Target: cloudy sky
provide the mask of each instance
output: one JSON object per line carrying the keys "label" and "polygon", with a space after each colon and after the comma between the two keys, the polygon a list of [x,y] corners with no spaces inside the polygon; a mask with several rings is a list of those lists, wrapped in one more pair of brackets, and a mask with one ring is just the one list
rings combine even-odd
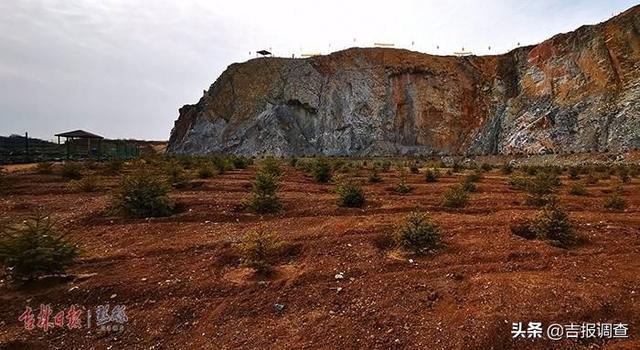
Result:
{"label": "cloudy sky", "polygon": [[636,4],[628,0],[585,0],[581,1],[523,0],[422,0],[408,1],[368,0],[358,1],[336,0],[312,1],[301,0],[263,1],[230,0],[224,1],[206,0],[0,0],[0,135],[28,132],[37,137],[52,139],[54,133],[82,128],[111,138],[167,139],[180,106],[195,102],[229,64],[246,60],[254,56],[257,49],[270,48],[277,55],[288,56],[314,52],[325,53],[351,46],[370,46],[375,42],[393,43],[398,46],[435,54],[449,54],[462,48],[481,54],[506,52],[516,46],[537,43],[559,32],[571,31],[583,24],[598,23]]}

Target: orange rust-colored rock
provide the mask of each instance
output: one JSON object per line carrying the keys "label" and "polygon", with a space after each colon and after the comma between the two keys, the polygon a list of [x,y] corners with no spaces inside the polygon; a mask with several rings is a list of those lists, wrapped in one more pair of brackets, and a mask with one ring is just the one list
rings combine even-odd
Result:
{"label": "orange rust-colored rock", "polygon": [[195,105],[183,106],[171,135],[168,152],[194,154],[215,153],[296,155],[313,154],[343,155],[540,153],[553,152],[621,151],[640,148],[640,7],[637,6],[604,23],[582,27],[573,32],[558,35],[538,45],[519,48],[504,55],[479,57],[434,56],[412,51],[383,48],[353,48],[328,55],[304,59],[262,58],[230,66]]}

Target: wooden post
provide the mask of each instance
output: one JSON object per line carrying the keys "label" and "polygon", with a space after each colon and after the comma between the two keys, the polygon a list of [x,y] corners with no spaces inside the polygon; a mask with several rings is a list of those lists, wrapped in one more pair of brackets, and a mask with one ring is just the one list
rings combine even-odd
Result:
{"label": "wooden post", "polygon": [[29,151],[29,141],[28,132],[25,132],[25,143],[26,161],[28,162],[30,158]]}

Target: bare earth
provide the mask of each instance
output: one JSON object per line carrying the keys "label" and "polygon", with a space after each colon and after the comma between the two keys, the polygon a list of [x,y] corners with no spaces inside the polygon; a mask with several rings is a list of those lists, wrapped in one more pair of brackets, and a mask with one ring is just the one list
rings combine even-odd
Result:
{"label": "bare earth", "polygon": [[[508,227],[517,220],[533,216],[537,209],[523,205],[524,193],[508,188],[505,176],[494,169],[482,179],[467,208],[456,210],[439,207],[445,188],[460,181],[463,175],[443,176],[438,183],[426,183],[423,175],[408,175],[414,190],[404,196],[390,190],[397,182],[397,171],[382,173],[383,183],[366,185],[367,204],[364,209],[338,208],[332,185],[319,185],[301,172],[286,166],[279,193],[286,206],[280,215],[262,217],[233,209],[248,196],[256,165],[244,170],[235,170],[205,181],[204,188],[193,191],[172,191],[172,197],[185,208],[180,214],[161,219],[125,220],[103,214],[110,195],[108,191],[86,194],[73,192],[59,176],[17,172],[8,175],[12,185],[0,198],[0,224],[17,223],[37,208],[54,214],[69,233],[68,239],[81,245],[84,254],[70,272],[76,275],[96,274],[82,279],[18,289],[5,281],[0,281],[0,349],[291,349],[295,348],[456,349],[640,349],[640,285],[640,180],[636,178],[623,189],[630,208],[620,213],[605,212],[601,202],[610,188],[608,179],[588,187],[589,196],[580,197],[567,195],[569,180],[562,176],[561,202],[588,243],[568,250],[513,235]],[[125,305],[129,320],[122,335],[100,334],[96,328],[40,330],[26,331],[18,318],[28,305],[50,304],[56,310],[76,304],[89,308],[108,303]],[[445,248],[418,258],[376,249],[372,242],[375,235],[392,231],[410,211],[426,211],[443,230]],[[278,232],[297,249],[281,261],[273,277],[262,280],[240,265],[234,244],[248,230],[263,225]],[[630,338],[621,340],[561,341],[511,339],[511,323],[532,321],[563,324],[589,322],[628,323]],[[105,180],[113,187],[118,177]],[[275,303],[285,305],[280,312],[274,307]],[[343,273],[344,279],[335,279],[336,273]],[[366,181],[366,171],[359,174]]]}

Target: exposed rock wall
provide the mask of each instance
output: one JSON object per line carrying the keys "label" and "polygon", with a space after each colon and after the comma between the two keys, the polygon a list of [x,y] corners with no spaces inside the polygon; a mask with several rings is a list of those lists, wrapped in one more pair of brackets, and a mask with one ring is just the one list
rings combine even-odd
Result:
{"label": "exposed rock wall", "polygon": [[352,49],[306,59],[262,58],[230,66],[205,93],[197,104],[182,107],[169,141],[168,152],[196,154],[213,153],[295,155],[325,154],[331,155],[462,154],[621,151],[640,147],[640,7],[637,6],[606,22],[592,26],[584,26],[573,32],[556,36],[538,45],[520,48],[504,55],[476,57],[435,56],[404,50],[378,48]]}

